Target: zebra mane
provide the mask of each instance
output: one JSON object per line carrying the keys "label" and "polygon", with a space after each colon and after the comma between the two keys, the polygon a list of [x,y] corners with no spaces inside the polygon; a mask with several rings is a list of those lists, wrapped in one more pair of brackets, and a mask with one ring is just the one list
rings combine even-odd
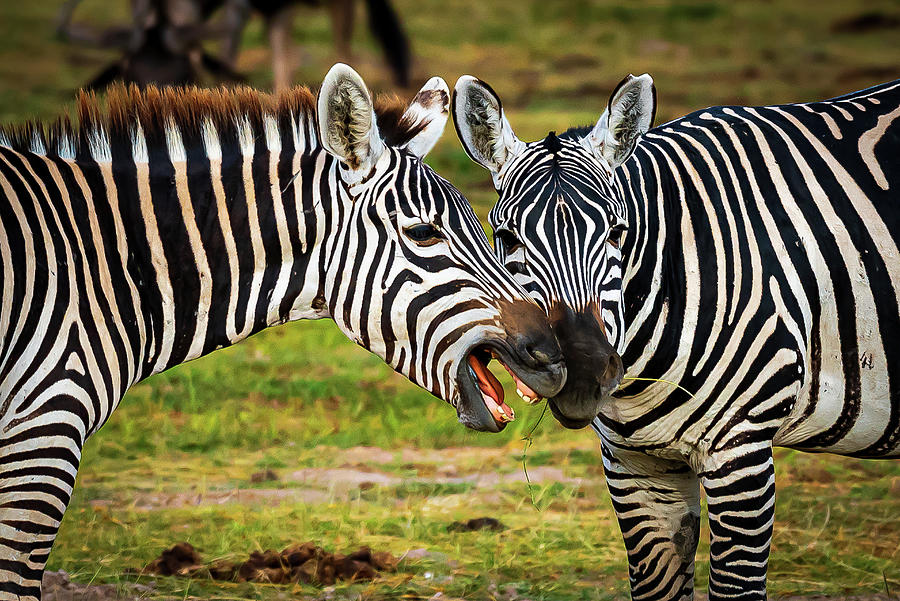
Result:
{"label": "zebra mane", "polygon": [[558,136],[559,138],[564,139],[577,140],[582,138],[589,134],[593,129],[595,125],[585,125],[583,126],[574,126],[569,128]]}
{"label": "zebra mane", "polygon": [[[306,146],[317,145],[315,120],[316,94],[306,87],[296,87],[275,96],[247,87],[204,89],[195,87],[159,88],[152,86],[140,90],[136,85],[113,84],[102,98],[93,92],[80,91],[77,97],[74,120],[68,113],[49,123],[31,121],[15,126],[0,126],[0,144],[18,151],[73,159],[81,153],[88,153],[98,160],[110,161],[112,145],[131,144],[138,131],[149,139],[167,139],[175,131],[183,137],[204,136],[210,124],[218,134],[240,133],[248,123],[254,132],[265,132],[267,139],[293,131],[294,136],[302,136]],[[375,106],[379,130],[389,145],[396,146],[408,141],[428,125],[404,119],[405,103],[395,96],[376,98]]]}

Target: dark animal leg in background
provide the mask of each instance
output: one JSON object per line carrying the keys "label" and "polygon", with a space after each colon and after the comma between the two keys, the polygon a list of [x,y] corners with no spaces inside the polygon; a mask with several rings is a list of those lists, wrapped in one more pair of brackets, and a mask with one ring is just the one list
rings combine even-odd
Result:
{"label": "dark animal leg in background", "polygon": [[410,78],[410,49],[408,39],[397,15],[388,0],[366,0],[370,27],[372,33],[380,43],[390,66],[394,74],[395,82],[402,87],[408,87]]}
{"label": "dark animal leg in background", "polygon": [[123,77],[123,68],[118,60],[105,68],[84,86],[86,90],[101,90],[105,88],[113,82]]}
{"label": "dark animal leg in background", "polygon": [[112,27],[101,30],[82,24],[72,24],[72,18],[75,10],[82,0],[68,0],[58,12],[55,30],[58,37],[67,42],[103,48],[118,48],[123,49],[128,47],[132,40],[134,27]]}
{"label": "dark animal leg in background", "polygon": [[267,28],[273,61],[273,88],[276,93],[287,89],[291,86],[292,72],[292,67],[290,59],[290,35],[292,30],[294,11],[293,7],[289,6],[278,11],[267,19]]}
{"label": "dark animal leg in background", "polygon": [[221,61],[236,75],[236,66],[242,35],[251,14],[251,7],[248,0],[227,0],[224,5],[221,27],[221,33],[223,40],[221,46]]}
{"label": "dark animal leg in background", "polygon": [[603,446],[604,468],[608,487],[627,550],[632,600],[637,601],[690,601],[693,597],[694,563],[700,528],[700,490],[698,477],[685,462],[664,460],[643,453],[616,448],[604,441]]}
{"label": "dark animal leg in background", "polygon": [[82,0],[67,0],[60,9],[57,15],[56,26],[55,28],[57,35],[65,39],[71,39],[69,33],[72,17],[75,10]]}
{"label": "dark animal leg in background", "polygon": [[246,77],[235,71],[229,64],[205,52],[202,55],[202,67],[216,78],[223,80],[234,82],[242,82],[246,81]]}
{"label": "dark animal leg in background", "polygon": [[352,58],[352,37],[355,25],[355,18],[356,0],[333,0],[330,5],[332,28],[337,54],[340,60],[344,62],[351,62]]}

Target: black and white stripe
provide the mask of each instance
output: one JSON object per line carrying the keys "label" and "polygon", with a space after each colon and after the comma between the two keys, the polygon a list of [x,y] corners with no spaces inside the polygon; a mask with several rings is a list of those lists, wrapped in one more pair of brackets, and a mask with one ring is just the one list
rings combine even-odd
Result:
{"label": "black and white stripe", "polygon": [[[453,106],[459,134],[470,155],[492,171],[500,198],[491,215],[500,256],[543,307],[565,304],[577,312],[594,302],[601,329],[623,358],[627,378],[620,390],[596,404],[599,414],[592,425],[601,438],[608,485],[628,550],[632,599],[691,599],[693,594],[693,566],[699,528],[701,485],[707,496],[711,527],[710,599],[765,599],[767,563],[774,518],[773,445],[871,458],[900,457],[900,349],[891,342],[900,332],[900,80],[823,102],[763,107],[719,107],[702,110],[647,132],[656,106],[652,83],[647,75],[622,81],[597,125],[526,144],[515,138],[492,89],[471,77],[459,80]],[[577,372],[562,334],[570,381],[593,377],[590,368]],[[569,408],[557,401],[563,419]],[[666,382],[678,383],[692,396]]]}
{"label": "black and white stripe", "polygon": [[[318,101],[308,90],[293,90],[276,102],[251,91],[221,92],[111,90],[107,116],[91,98],[82,98],[79,130],[61,124],[52,136],[35,127],[0,134],[0,501],[0,599],[39,599],[42,572],[72,491],[84,441],[105,422],[129,387],[149,375],[237,342],[270,325],[298,319],[333,318],[345,334],[426,389],[451,403],[468,426],[497,430],[498,426],[477,421],[488,410],[474,406],[459,382],[470,350],[486,340],[517,341],[559,358],[559,348],[545,317],[495,258],[478,221],[464,197],[420,161],[441,134],[448,113],[449,91],[441,79],[433,78],[410,105],[379,133],[369,94],[358,74],[339,64],[326,77]],[[515,318],[529,313],[540,318],[525,323]],[[551,365],[532,362],[538,372]]]}

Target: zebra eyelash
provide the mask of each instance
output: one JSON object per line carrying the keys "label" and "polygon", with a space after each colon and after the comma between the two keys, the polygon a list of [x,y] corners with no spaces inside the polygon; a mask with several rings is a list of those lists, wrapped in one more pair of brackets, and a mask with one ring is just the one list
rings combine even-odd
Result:
{"label": "zebra eyelash", "polygon": [[625,235],[626,229],[624,225],[618,224],[611,228],[607,237],[607,242],[616,249],[620,248],[621,243],[622,239]]}

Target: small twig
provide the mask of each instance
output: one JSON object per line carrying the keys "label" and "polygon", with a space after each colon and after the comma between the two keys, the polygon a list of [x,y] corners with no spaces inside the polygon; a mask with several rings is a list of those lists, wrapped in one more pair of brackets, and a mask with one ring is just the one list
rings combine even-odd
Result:
{"label": "small twig", "polygon": [[537,428],[540,424],[547,410],[547,403],[544,403],[542,411],[538,419],[528,433],[521,439],[526,443],[523,450],[522,461],[523,469],[531,499],[532,504],[539,512],[540,510],[535,499],[533,487],[528,474],[526,461],[527,451],[533,443],[533,439],[532,437]]}
{"label": "small twig", "polygon": [[668,384],[684,392],[689,395],[692,399],[696,396],[679,384],[675,382],[663,379],[652,378],[636,377],[624,377],[623,380],[638,381],[646,381],[659,382],[663,383]]}

